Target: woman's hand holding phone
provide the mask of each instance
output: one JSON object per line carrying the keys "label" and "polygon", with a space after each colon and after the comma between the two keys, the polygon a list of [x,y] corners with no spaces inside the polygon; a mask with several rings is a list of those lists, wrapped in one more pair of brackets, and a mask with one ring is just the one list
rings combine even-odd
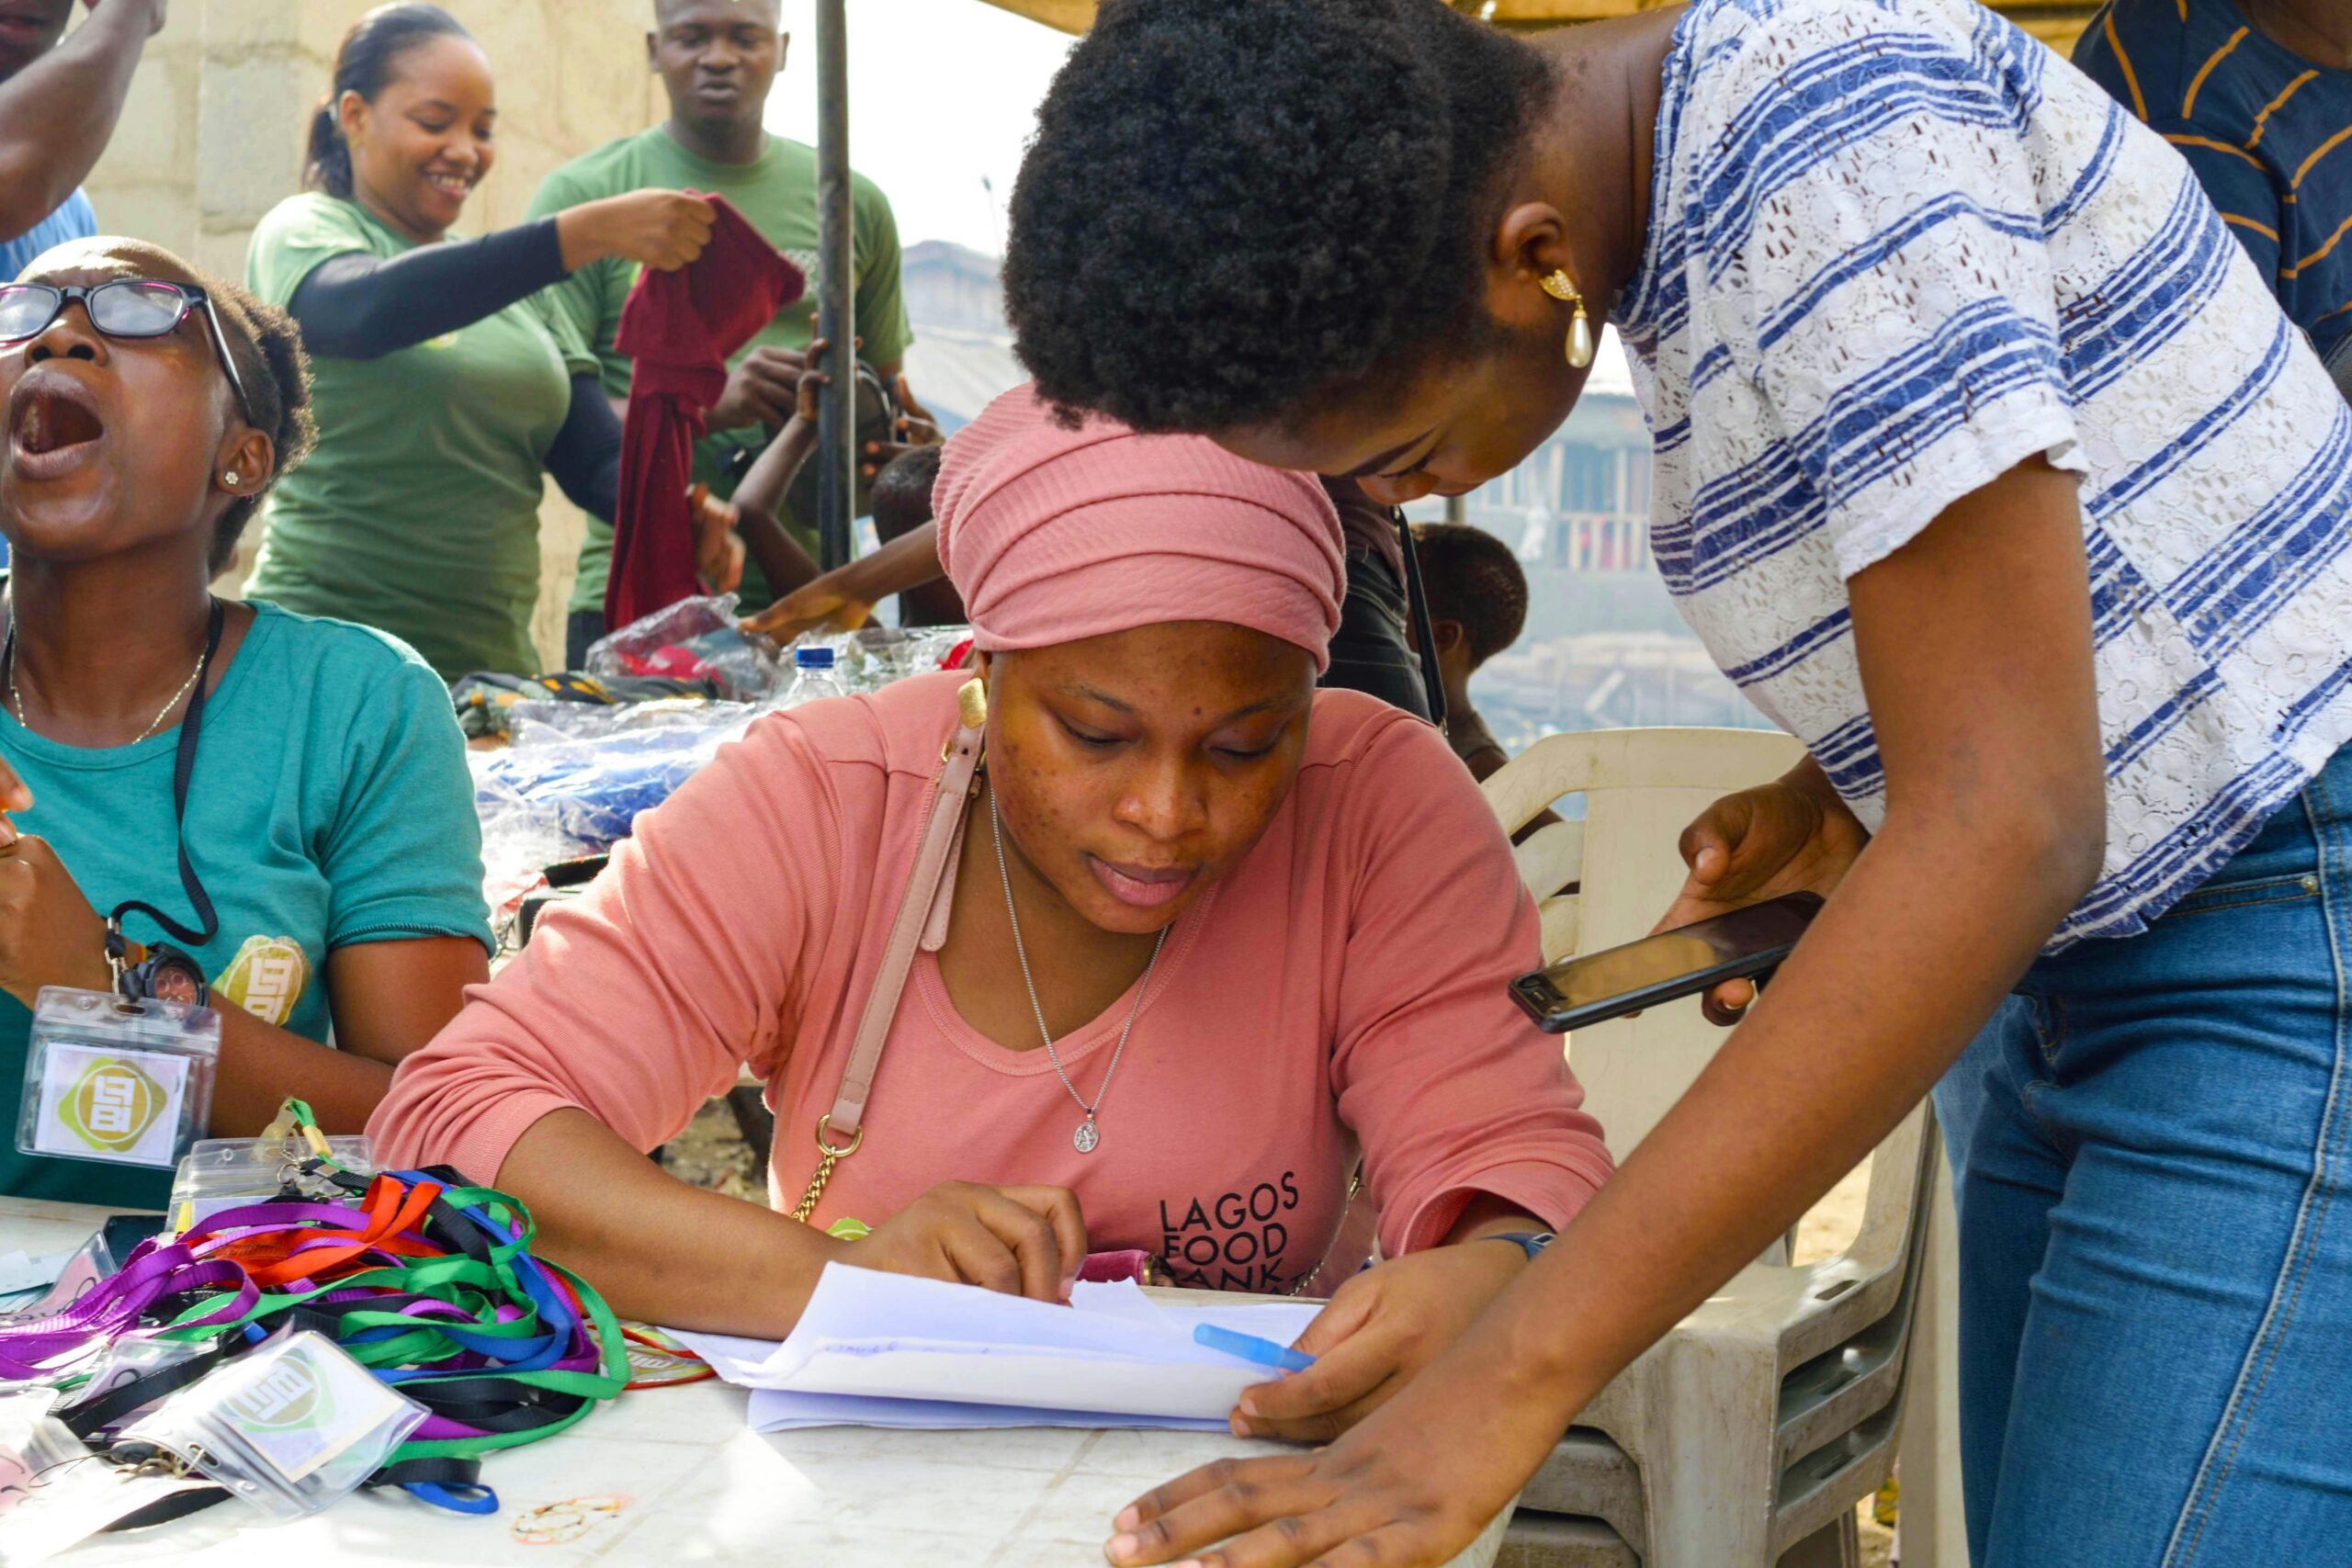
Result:
{"label": "woman's hand holding phone", "polygon": [[[1868,842],[1869,833],[1836,793],[1816,763],[1809,757],[1781,779],[1721,797],[1685,828],[1678,846],[1689,870],[1685,884],[1653,931],[1670,930],[1791,892],[1810,891],[1827,898]],[[1735,979],[1717,987],[1703,998],[1702,1010],[1710,1021],[1725,1027],[1736,1023],[1757,993],[1753,982]]]}

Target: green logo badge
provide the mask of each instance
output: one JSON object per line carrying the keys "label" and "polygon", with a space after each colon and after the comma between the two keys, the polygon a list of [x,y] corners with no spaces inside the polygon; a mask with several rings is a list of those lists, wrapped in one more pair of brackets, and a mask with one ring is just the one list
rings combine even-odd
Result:
{"label": "green logo badge", "polygon": [[325,1383],[305,1357],[291,1354],[283,1356],[256,1385],[226,1400],[230,1413],[241,1427],[260,1433],[282,1433],[322,1428],[333,1423],[334,1406]]}
{"label": "green logo badge", "polygon": [[160,1084],[136,1065],[115,1057],[91,1063],[66,1097],[60,1117],[67,1128],[95,1149],[119,1154],[134,1147],[167,1105],[169,1098]]}

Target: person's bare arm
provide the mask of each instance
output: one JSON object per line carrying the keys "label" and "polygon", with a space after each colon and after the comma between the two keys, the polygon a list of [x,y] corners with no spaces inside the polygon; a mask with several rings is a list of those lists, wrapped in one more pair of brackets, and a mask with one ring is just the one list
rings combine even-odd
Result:
{"label": "person's bare arm", "polygon": [[936,522],[923,524],[877,549],[818,578],[744,622],[744,627],[784,643],[820,625],[849,630],[864,624],[880,599],[934,582],[944,575],[938,556]]}
{"label": "person's bare arm", "polygon": [[[466,986],[488,979],[482,945],[469,938],[434,937],[349,945],[331,951],[324,968],[337,1045],[321,1044],[216,997],[222,1037],[209,1130],[212,1136],[253,1136],[272,1120],[281,1100],[290,1094],[306,1099],[329,1132],[357,1131],[389,1088],[393,1065],[424,1046],[458,1013]],[[29,1009],[48,985],[111,992],[115,982],[105,955],[106,925],[52,846],[36,835],[20,835],[0,817],[0,987]],[[0,762],[0,797],[25,810],[30,797],[13,771]]]}
{"label": "person's bare arm", "polygon": [[2033,459],[1953,504],[1917,538],[1850,581],[1854,637],[1889,788],[1886,818],[1748,1020],[1544,1258],[1527,1269],[1449,1354],[1358,1428],[1317,1453],[1195,1472],[1150,1493],[1117,1518],[1114,1563],[1163,1562],[1238,1533],[1215,1558],[1223,1568],[1287,1568],[1351,1541],[1386,1562],[1439,1562],[1473,1538],[1548,1453],[1568,1422],[1623,1367],[1757,1253],[1883,1137],[1955,1058],[2096,876],[2103,859],[2105,808],[2086,573],[2075,479]]}
{"label": "person's bare arm", "polygon": [[794,1326],[828,1261],[965,1283],[1041,1301],[1066,1302],[1087,1247],[1083,1219],[1075,1196],[1064,1189],[942,1182],[854,1241],[842,1241],[774,1210],[690,1186],[661,1169],[583,1110],[565,1107],[538,1119],[519,1138],[501,1166],[497,1185],[528,1205],[538,1225],[538,1246],[548,1257],[588,1276],[621,1314],[673,1326],[782,1339]]}
{"label": "person's bare arm", "polygon": [[625,1315],[677,1327],[782,1338],[797,1320],[826,1260],[842,1253],[843,1244],[777,1211],[689,1185],[669,1175],[583,1110],[564,1108],[538,1119],[518,1139],[497,1174],[497,1186],[527,1203],[538,1226],[537,1247],[546,1255],[593,1278],[599,1291]]}
{"label": "person's bare arm", "polygon": [[0,242],[23,236],[68,199],[91,172],[113,133],[144,43],[164,23],[165,0],[103,0],[59,46],[0,85]]}
{"label": "person's bare arm", "polygon": [[271,1122],[283,1098],[298,1094],[309,1103],[327,1132],[358,1132],[389,1087],[394,1066],[431,1040],[460,1010],[465,987],[489,979],[487,958],[480,942],[464,937],[432,937],[345,946],[329,953],[325,976],[337,1044],[327,1046],[264,1021],[234,1005],[220,1004],[223,1039],[210,1124],[212,1136],[252,1136]]}

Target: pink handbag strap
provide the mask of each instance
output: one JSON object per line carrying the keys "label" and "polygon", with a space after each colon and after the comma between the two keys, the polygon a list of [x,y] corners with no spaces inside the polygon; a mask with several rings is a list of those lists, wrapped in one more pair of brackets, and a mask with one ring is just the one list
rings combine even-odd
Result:
{"label": "pink handbag strap", "polygon": [[946,748],[924,831],[902,899],[894,919],[882,964],[862,1015],[836,1099],[819,1133],[820,1146],[826,1146],[826,1134],[853,1145],[859,1137],[866,1101],[911,965],[931,927],[944,930],[944,913],[935,909],[958,842],[966,807],[975,792],[984,738],[982,730],[959,727]]}

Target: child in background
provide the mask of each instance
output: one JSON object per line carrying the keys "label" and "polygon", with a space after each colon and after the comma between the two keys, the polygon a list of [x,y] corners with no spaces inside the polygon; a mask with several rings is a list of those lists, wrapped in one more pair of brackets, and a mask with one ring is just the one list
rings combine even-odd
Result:
{"label": "child in background", "polygon": [[[1490,657],[1511,647],[1523,629],[1529,601],[1528,584],[1519,560],[1499,539],[1477,528],[1457,524],[1420,524],[1413,528],[1430,616],[1435,650],[1418,650],[1436,659],[1446,698],[1445,733],[1450,746],[1476,778],[1482,782],[1501,769],[1510,757],[1474,707],[1466,682]],[[1547,810],[1520,829],[1519,841],[1559,818]]]}
{"label": "child in background", "polygon": [[[905,451],[888,462],[875,479],[872,496],[872,515],[878,536],[886,547],[933,520],[933,493],[944,447],[932,445]],[[963,625],[967,619],[965,606],[952,581],[944,577],[899,592],[899,624],[904,627]]]}

